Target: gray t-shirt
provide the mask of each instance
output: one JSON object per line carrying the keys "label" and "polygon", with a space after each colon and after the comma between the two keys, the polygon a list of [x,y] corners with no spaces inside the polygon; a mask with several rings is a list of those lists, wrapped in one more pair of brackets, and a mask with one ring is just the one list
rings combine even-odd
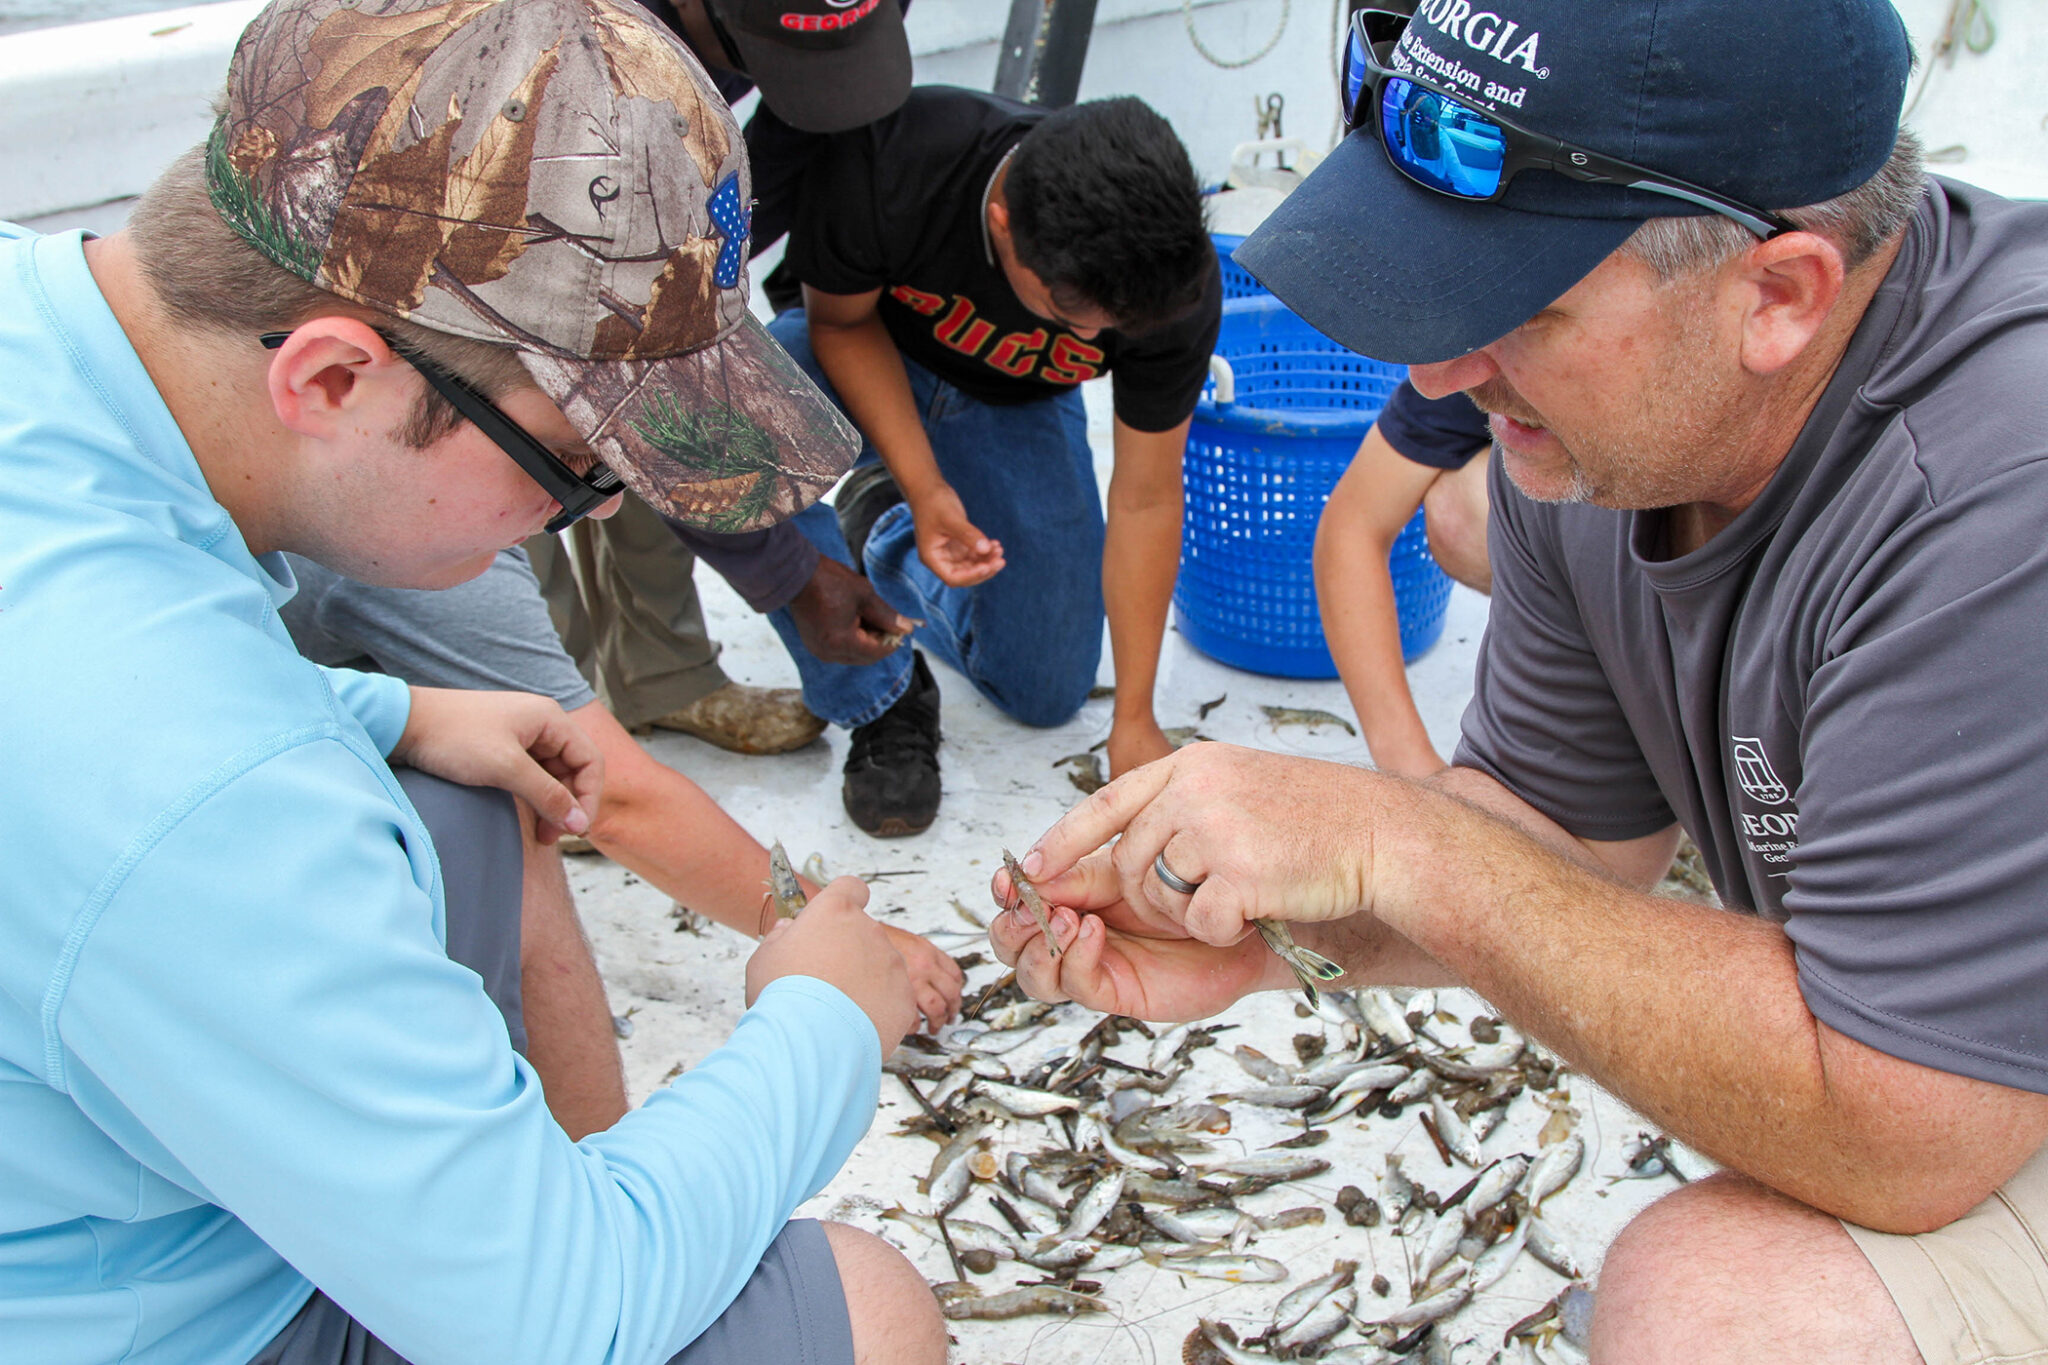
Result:
{"label": "gray t-shirt", "polygon": [[595,694],[560,642],[524,548],[501,550],[483,575],[442,591],[378,587],[352,580],[299,555],[287,555],[299,589],[279,613],[301,654],[315,663],[389,673],[413,685],[481,690],[517,690],[548,696],[570,711],[595,700]]}
{"label": "gray t-shirt", "polygon": [[1724,901],[1786,924],[1807,1006],[1828,1025],[1885,1053],[1953,1073],[2048,1093],[2048,401],[2048,206],[2014,204],[1969,186],[1937,180],[1830,385],[1765,492],[1706,546],[1677,560],[1664,558],[1666,514],[1535,504],[1493,474],[1493,606],[1457,762],[1486,771],[1576,835],[1607,841],[1641,836],[1679,822],[1697,841]]}

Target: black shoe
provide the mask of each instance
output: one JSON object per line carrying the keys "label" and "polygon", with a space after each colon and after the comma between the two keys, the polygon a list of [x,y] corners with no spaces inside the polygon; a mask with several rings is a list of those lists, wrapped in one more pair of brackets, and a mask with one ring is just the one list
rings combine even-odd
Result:
{"label": "black shoe", "polygon": [[844,769],[843,802],[848,815],[859,828],[875,837],[897,837],[918,833],[928,828],[936,816],[941,794],[938,759],[940,692],[921,652],[914,651],[913,680],[903,696],[880,717],[853,730],[851,751]]}
{"label": "black shoe", "polygon": [[857,571],[864,572],[864,546],[873,526],[886,511],[904,501],[903,495],[884,464],[877,462],[858,466],[844,480],[835,499],[835,508],[839,525]]}

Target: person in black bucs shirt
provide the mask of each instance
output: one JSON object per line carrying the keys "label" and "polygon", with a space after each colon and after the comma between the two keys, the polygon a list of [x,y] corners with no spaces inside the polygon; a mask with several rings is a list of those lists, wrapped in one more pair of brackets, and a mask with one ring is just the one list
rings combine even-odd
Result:
{"label": "person in black bucs shirt", "polygon": [[[1096,680],[1105,614],[1119,689],[1109,755],[1118,773],[1171,752],[1150,708],[1159,647],[1177,564],[1182,511],[1180,469],[1187,428],[1219,326],[1222,287],[1191,164],[1169,124],[1139,100],[1120,97],[1050,112],[966,89],[916,88],[898,113],[840,138],[812,166],[800,196],[786,259],[804,287],[805,308],[781,314],[770,330],[856,422],[868,444],[838,498],[838,521],[820,512],[798,523],[823,552],[863,568],[888,604],[919,622],[914,641],[960,672],[1006,713],[1031,725],[1056,725],[1076,713]],[[855,729],[844,794],[849,815],[870,834],[908,834],[929,826],[938,806],[938,690],[922,658],[906,651],[865,667],[831,667],[810,656],[785,612],[775,614],[814,712]],[[1078,386],[1104,373],[1114,376],[1114,462],[1105,527]]]}

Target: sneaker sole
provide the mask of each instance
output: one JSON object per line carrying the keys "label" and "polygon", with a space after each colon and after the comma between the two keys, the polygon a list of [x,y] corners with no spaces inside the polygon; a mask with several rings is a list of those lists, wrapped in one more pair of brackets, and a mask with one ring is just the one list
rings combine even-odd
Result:
{"label": "sneaker sole", "polygon": [[899,818],[892,818],[882,822],[878,828],[867,832],[873,837],[882,838],[904,837],[921,833],[928,829],[934,821],[928,820],[920,824],[914,824]]}
{"label": "sneaker sole", "polygon": [[[924,832],[935,822],[936,812],[919,823],[914,823],[904,817],[894,816],[883,819],[876,828],[870,829],[860,825],[848,810],[849,821],[872,837],[881,838],[906,837]],[[845,802],[845,791],[842,787],[842,802]]]}

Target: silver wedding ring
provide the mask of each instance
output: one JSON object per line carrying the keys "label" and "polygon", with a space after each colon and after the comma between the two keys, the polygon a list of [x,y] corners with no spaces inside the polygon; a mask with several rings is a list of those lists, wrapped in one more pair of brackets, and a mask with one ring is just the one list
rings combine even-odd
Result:
{"label": "silver wedding ring", "polygon": [[1170,889],[1185,895],[1193,895],[1201,884],[1183,878],[1172,871],[1167,864],[1163,850],[1155,857],[1154,870],[1160,881]]}

